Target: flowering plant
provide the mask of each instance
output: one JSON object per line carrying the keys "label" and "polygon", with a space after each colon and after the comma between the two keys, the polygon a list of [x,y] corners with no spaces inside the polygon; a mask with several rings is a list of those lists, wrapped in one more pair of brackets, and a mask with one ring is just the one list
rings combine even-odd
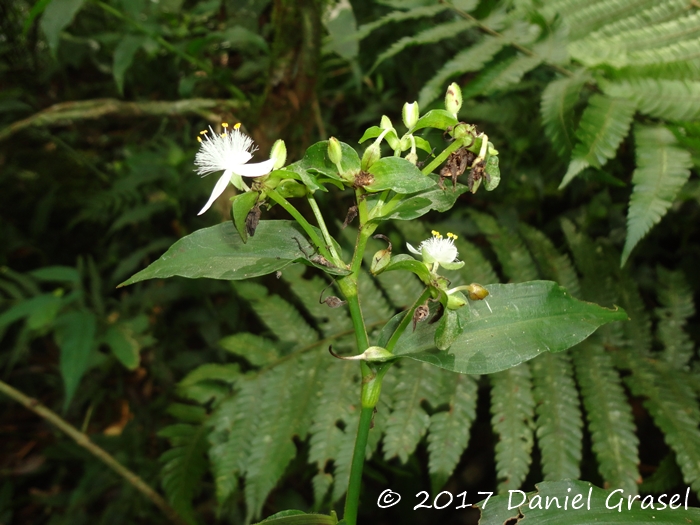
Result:
{"label": "flowering plant", "polygon": [[[268,160],[250,164],[256,146],[237,126],[202,132],[195,164],[200,175],[223,171],[200,214],[205,212],[231,182],[239,191],[232,201],[231,221],[197,231],[177,241],[161,258],[126,281],[123,286],[147,279],[177,276],[240,280],[283,271],[292,264],[305,264],[327,274],[335,282],[342,298],[331,296],[322,302],[332,308],[347,307],[353,322],[357,352],[352,356],[333,356],[360,361],[362,380],[359,398],[361,410],[343,518],[345,524],[356,525],[362,470],[367,443],[384,376],[395,362],[405,357],[464,374],[487,374],[513,367],[546,351],[560,352],[580,342],[604,323],[627,318],[621,309],[610,310],[574,299],[555,282],[537,281],[514,284],[472,284],[453,287],[444,272],[461,268],[457,235],[435,232],[416,246],[406,243],[408,253],[394,254],[390,245],[374,254],[368,269],[362,265],[370,237],[389,238],[373,234],[389,220],[412,221],[432,211],[443,212],[453,207],[463,193],[496,189],[500,180],[498,153],[486,134],[457,119],[461,106],[460,88],[454,83],[447,90],[444,109],[434,109],[421,116],[418,103],[406,104],[401,115],[406,130],[401,136],[388,117],[366,130],[359,142],[372,141],[360,157],[353,147],[332,137],[309,147],[302,159],[287,165],[284,143],[277,141]],[[368,270],[373,274],[395,271],[414,273],[425,286],[412,305],[389,320],[379,332],[369,334],[364,321],[359,286],[360,273]],[[333,189],[352,192],[353,200],[343,226],[358,220],[357,236],[350,258],[344,257],[341,245],[333,236],[313,195]],[[441,152],[433,156],[434,146],[423,135],[424,129],[438,129],[446,139]],[[265,220],[262,213],[277,204],[294,220]],[[305,199],[314,217],[305,217],[293,203],[293,199]],[[254,178],[250,187],[242,177]]]}

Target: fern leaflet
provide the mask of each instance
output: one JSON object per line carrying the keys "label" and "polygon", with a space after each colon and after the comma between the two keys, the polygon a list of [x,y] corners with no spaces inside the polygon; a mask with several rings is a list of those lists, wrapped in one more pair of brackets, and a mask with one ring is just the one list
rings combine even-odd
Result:
{"label": "fern leaflet", "polygon": [[492,425],[495,432],[499,437],[499,441],[496,445],[496,468],[499,482],[498,493],[504,493],[511,489],[519,488],[527,475],[532,458],[534,402],[532,395],[531,374],[527,362],[512,368],[489,376],[492,385],[491,402]]}
{"label": "fern leaflet", "polygon": [[586,70],[580,69],[572,77],[565,77],[549,83],[543,92],[541,103],[541,111],[545,132],[559,154],[563,156],[569,154],[574,145],[573,110],[583,85],[590,80],[590,76]]}
{"label": "fern leaflet", "polygon": [[626,354],[626,360],[633,373],[625,379],[634,394],[646,398],[644,404],[657,425],[664,433],[666,442],[676,454],[678,464],[683,474],[684,480],[696,493],[700,493],[700,411],[690,381],[690,376],[670,368],[666,363],[652,362],[638,356],[632,351]]}
{"label": "fern leaflet", "polygon": [[438,489],[442,487],[454,470],[460,458],[468,443],[470,431],[470,427],[476,416],[477,386],[475,379],[471,376],[460,374],[445,374],[445,385],[448,389],[449,403],[449,409],[432,415],[430,419],[430,432],[428,437],[429,467],[434,489]]}
{"label": "fern leaflet", "polygon": [[537,407],[536,433],[542,458],[542,468],[545,480],[578,479],[580,475],[580,465],[582,454],[582,419],[576,387],[572,377],[573,373],[568,355],[564,353],[553,354],[548,352],[539,356],[531,362],[531,368],[534,387],[533,392]]}
{"label": "fern leaflet", "polygon": [[677,146],[677,141],[671,132],[663,126],[639,126],[635,130],[637,167],[632,180],[634,187],[627,218],[628,231],[621,259],[621,265],[625,264],[632,250],[647,233],[653,225],[660,221],[672,204],[679,190],[689,178],[692,161],[690,154]]}
{"label": "fern leaflet", "polygon": [[626,81],[604,83],[600,86],[608,96],[627,98],[635,103],[641,113],[667,120],[694,120],[700,116],[700,82],[649,78],[639,78]]}
{"label": "fern leaflet", "polygon": [[639,475],[638,439],[635,433],[632,410],[621,384],[620,378],[613,366],[612,360],[601,344],[590,339],[580,344],[572,353],[578,381],[591,435],[593,451],[597,457],[600,473],[608,486],[624,489],[626,493],[636,494]]}
{"label": "fern leaflet", "polygon": [[687,4],[686,0],[665,0],[633,14],[628,17],[610,21],[603,27],[586,38],[587,40],[602,39],[638,29],[647,27],[670,20],[682,14],[687,13]]}
{"label": "fern leaflet", "polygon": [[360,26],[355,37],[359,40],[363,39],[373,31],[391,22],[400,22],[406,20],[428,18],[436,15],[450,8],[449,5],[439,5],[423,6],[405,11],[394,11],[373,22]]}
{"label": "fern leaflet", "polygon": [[570,36],[571,40],[575,40],[594,31],[598,30],[606,25],[612,20],[617,20],[628,17],[655,4],[657,0],[607,0],[588,4],[579,10],[570,14],[566,14],[562,13],[570,30]]}
{"label": "fern leaflet", "polygon": [[682,271],[670,271],[657,267],[658,289],[658,299],[662,306],[655,309],[655,313],[659,321],[657,327],[657,335],[664,346],[663,359],[675,368],[682,369],[688,364],[694,353],[694,344],[685,330],[686,320],[695,314],[695,308],[692,291],[688,285]]}
{"label": "fern leaflet", "polygon": [[583,114],[576,133],[577,143],[574,149],[569,167],[559,187],[563,188],[577,175],[588,166],[600,167],[613,157],[620,143],[627,134],[635,111],[635,104],[625,99],[605,97],[597,94],[592,96],[586,109]]}
{"label": "fern leaflet", "polygon": [[485,68],[479,73],[477,77],[470,82],[463,88],[462,93],[465,100],[479,95],[492,93],[503,90],[512,85],[519,83],[524,75],[538,66],[542,61],[542,57],[534,56],[519,55],[508,59],[499,61]]}

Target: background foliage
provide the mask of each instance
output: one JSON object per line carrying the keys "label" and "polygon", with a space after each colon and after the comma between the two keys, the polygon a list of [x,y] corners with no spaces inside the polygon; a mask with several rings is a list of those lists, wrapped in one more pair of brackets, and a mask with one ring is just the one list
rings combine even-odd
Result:
{"label": "background foliage", "polygon": [[[604,326],[595,336],[564,354],[547,354],[505,372],[481,377],[461,376],[406,360],[389,373],[372,434],[361,517],[379,521],[463,520],[455,511],[413,512],[408,504],[379,513],[373,502],[387,486],[406,495],[425,490],[475,491],[534,487],[534,482],[578,478],[634,492],[700,491],[700,420],[696,314],[698,197],[700,74],[697,6],[677,1],[620,0],[524,2],[348,2],[72,0],[30,2],[2,0],[0,4],[0,237],[0,366],[3,379],[56,410],[164,495],[187,521],[240,523],[290,507],[328,511],[344,494],[357,416],[357,368],[332,359],[325,349],[352,352],[349,318],[342,309],[330,310],[317,301],[326,281],[292,265],[277,278],[235,283],[179,279],[141,283],[118,291],[114,286],[161,254],[176,238],[229,217],[226,203],[203,217],[195,216],[212,183],[193,176],[192,165],[198,129],[224,121],[241,121],[265,154],[275,139],[284,138],[295,161],[311,143],[334,135],[351,144],[385,113],[396,122],[403,102],[417,99],[423,111],[436,104],[449,80],[459,82],[466,98],[460,117],[484,130],[500,151],[502,182],[497,192],[461,196],[452,213],[384,228],[398,251],[405,241],[417,243],[432,229],[455,231],[463,268],[450,276],[454,284],[555,280],[580,299],[626,308],[631,321]],[[157,509],[85,451],[20,406],[2,398],[0,523],[165,523]],[[368,324],[378,327],[420,293],[420,284],[389,273],[360,283]],[[336,193],[319,197],[327,213],[337,209],[337,229],[351,200]],[[425,137],[437,146],[441,135]]]}

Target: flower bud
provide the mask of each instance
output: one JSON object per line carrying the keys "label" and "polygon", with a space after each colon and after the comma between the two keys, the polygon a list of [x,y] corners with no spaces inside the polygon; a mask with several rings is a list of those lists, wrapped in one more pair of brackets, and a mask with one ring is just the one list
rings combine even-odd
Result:
{"label": "flower bud", "polygon": [[302,197],[306,195],[308,190],[306,186],[292,179],[285,179],[276,187],[276,191],[285,198],[291,198]]}
{"label": "flower bud", "polygon": [[387,267],[390,262],[391,258],[391,249],[383,249],[376,252],[373,257],[370,267],[370,271],[373,275],[377,275]]}
{"label": "flower bud", "polygon": [[468,293],[469,299],[474,300],[482,300],[487,297],[489,293],[487,289],[481,285],[476,283],[472,283],[466,287]]}
{"label": "flower bud", "polygon": [[273,168],[275,170],[282,168],[285,164],[287,155],[287,151],[285,143],[282,139],[278,139],[273,145],[271,150],[270,157],[271,159],[275,159],[275,162]]}
{"label": "flower bud", "polygon": [[361,163],[361,167],[362,171],[366,171],[380,158],[381,154],[380,148],[378,142],[375,142],[366,149],[362,157]]}
{"label": "flower bud", "polygon": [[390,119],[385,115],[383,115],[380,120],[380,124],[379,126],[382,130],[393,129],[393,126]]}
{"label": "flower bud", "polygon": [[452,83],[448,87],[445,98],[445,106],[446,110],[452,114],[456,118],[459,111],[462,105],[462,93],[460,87],[456,83]]}
{"label": "flower bud", "polygon": [[454,139],[463,139],[466,137],[474,137],[476,133],[476,127],[473,125],[464,123],[460,123],[453,128],[452,135]]}
{"label": "flower bud", "polygon": [[402,117],[404,125],[410,130],[414,127],[418,120],[420,115],[419,112],[419,107],[417,101],[411,104],[405,103],[402,110]]}
{"label": "flower bud", "polygon": [[334,137],[330,137],[328,141],[328,156],[332,163],[336,165],[336,166],[340,165],[342,157],[342,150],[340,142]]}
{"label": "flower bud", "polygon": [[447,296],[447,308],[451,310],[456,310],[462,307],[467,304],[467,300],[461,292],[457,291]]}
{"label": "flower bud", "polygon": [[416,152],[415,151],[411,151],[410,153],[406,155],[405,159],[412,163],[412,164],[416,165],[418,161],[418,157]]}

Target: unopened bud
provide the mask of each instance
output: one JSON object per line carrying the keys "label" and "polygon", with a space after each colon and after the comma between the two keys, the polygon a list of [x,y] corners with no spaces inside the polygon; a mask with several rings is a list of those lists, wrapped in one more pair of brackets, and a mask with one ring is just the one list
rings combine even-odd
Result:
{"label": "unopened bud", "polygon": [[420,115],[419,112],[419,107],[417,101],[411,104],[405,103],[402,110],[402,117],[404,125],[410,130],[414,127],[418,120]]}
{"label": "unopened bud", "polygon": [[463,123],[461,123],[453,128],[452,135],[454,139],[462,139],[466,137],[474,137],[476,133],[476,128],[474,125]]}
{"label": "unopened bud", "polygon": [[334,137],[330,137],[328,141],[328,156],[332,163],[336,165],[336,166],[340,165],[342,158],[342,150],[340,142]]}
{"label": "unopened bud", "polygon": [[374,276],[380,273],[389,265],[391,258],[391,251],[388,249],[384,249],[376,252],[373,257],[370,267],[370,271]]}
{"label": "unopened bud", "polygon": [[273,145],[271,150],[270,157],[271,159],[275,159],[275,162],[273,168],[275,170],[282,168],[285,164],[287,155],[287,151],[285,143],[282,139],[278,139]]}
{"label": "unopened bud", "polygon": [[418,161],[418,157],[416,152],[415,151],[411,151],[410,153],[406,155],[405,159],[412,163],[412,164],[416,165]]}
{"label": "unopened bud", "polygon": [[383,115],[380,120],[380,124],[379,126],[382,130],[393,129],[393,126],[391,120],[385,115]]}
{"label": "unopened bud", "polygon": [[306,186],[292,179],[285,179],[276,187],[276,191],[285,198],[291,198],[302,197],[306,195],[308,190]]}
{"label": "unopened bud", "polygon": [[461,292],[457,291],[447,296],[447,308],[451,310],[456,310],[462,307],[467,304],[467,300]]}
{"label": "unopened bud", "polygon": [[458,113],[461,108],[462,104],[462,93],[460,87],[455,83],[451,83],[448,87],[445,98],[445,106],[446,110],[452,114],[456,119]]}
{"label": "unopened bud", "polygon": [[381,153],[379,145],[377,142],[375,142],[367,148],[364,153],[361,162],[361,167],[362,171],[367,171],[375,162],[379,160]]}
{"label": "unopened bud", "polygon": [[471,283],[473,284],[468,285],[466,289],[468,293],[469,299],[474,300],[482,300],[487,297],[489,293],[487,289],[481,285],[476,283]]}

